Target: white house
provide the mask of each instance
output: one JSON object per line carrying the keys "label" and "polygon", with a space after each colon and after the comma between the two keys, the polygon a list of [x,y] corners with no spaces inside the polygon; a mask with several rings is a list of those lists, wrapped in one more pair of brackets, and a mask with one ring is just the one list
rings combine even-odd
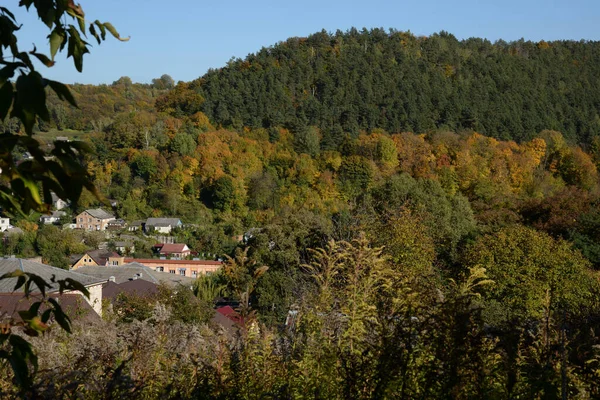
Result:
{"label": "white house", "polygon": [[169,234],[173,228],[179,227],[183,226],[181,220],[177,218],[148,218],[145,224],[144,228],[146,232],[150,232],[163,233]]}
{"label": "white house", "polygon": [[11,227],[10,223],[10,219],[5,217],[0,217],[0,232],[4,232],[5,231]]}
{"label": "white house", "polygon": [[68,206],[68,203],[60,198],[54,193],[51,193],[52,201],[52,205],[55,210],[60,210]]}
{"label": "white house", "polygon": [[61,218],[67,214],[63,211],[54,211],[50,214],[40,216],[40,222],[43,224],[54,224],[59,222]]}

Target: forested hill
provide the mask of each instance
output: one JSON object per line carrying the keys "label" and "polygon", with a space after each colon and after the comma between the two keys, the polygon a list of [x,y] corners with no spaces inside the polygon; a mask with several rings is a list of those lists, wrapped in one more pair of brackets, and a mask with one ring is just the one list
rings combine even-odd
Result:
{"label": "forested hill", "polygon": [[472,129],[485,135],[503,139],[528,140],[545,128],[560,131],[572,142],[588,143],[593,136],[600,134],[600,43],[581,41],[530,42],[522,40],[508,43],[503,41],[496,42],[475,38],[459,41],[453,35],[443,32],[427,37],[417,37],[409,33],[376,29],[369,31],[352,29],[344,33],[330,34],[324,31],[305,38],[292,38],[239,60],[232,60],[223,68],[211,70],[197,81],[204,99],[203,111],[214,124],[238,129],[243,126],[256,127],[284,126],[295,130],[311,124],[319,127],[323,135],[322,148],[335,147],[346,133],[382,128],[391,133],[407,131],[421,133],[437,129],[459,130]]}

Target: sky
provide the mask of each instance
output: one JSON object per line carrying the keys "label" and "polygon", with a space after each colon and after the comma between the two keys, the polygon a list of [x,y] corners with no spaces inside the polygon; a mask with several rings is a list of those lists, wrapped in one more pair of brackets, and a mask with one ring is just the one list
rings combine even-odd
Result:
{"label": "sky", "polygon": [[[416,35],[429,35],[443,30],[453,34],[459,39],[481,37],[494,41],[500,39],[508,41],[523,38],[527,40],[600,40],[600,0],[507,0],[503,1],[467,0],[439,1],[417,0],[373,0],[367,1],[343,0],[266,1],[148,0],[79,0],[89,21],[111,22],[123,37],[130,36],[129,42],[120,42],[110,37],[99,46],[90,36],[91,54],[85,54],[82,74],[76,71],[71,59],[66,60],[66,53],[56,58],[56,65],[50,69],[39,65],[40,72],[46,77],[68,83],[111,83],[123,76],[128,76],[135,82],[150,83],[152,79],[168,73],[175,81],[190,81],[203,75],[208,69],[221,67],[232,58],[242,58],[261,49],[295,36],[303,37],[324,29],[330,32],[352,28],[393,28],[400,31],[409,31]],[[17,6],[19,0],[11,0],[2,5],[11,9],[22,26],[18,38],[21,50],[31,50],[33,44],[48,54],[48,29],[35,14]]]}

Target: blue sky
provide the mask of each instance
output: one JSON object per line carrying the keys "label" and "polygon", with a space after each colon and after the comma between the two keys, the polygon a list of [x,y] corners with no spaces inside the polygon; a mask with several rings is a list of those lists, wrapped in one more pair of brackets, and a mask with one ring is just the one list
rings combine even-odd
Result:
{"label": "blue sky", "polygon": [[[209,69],[223,66],[231,57],[239,58],[293,36],[305,36],[323,29],[334,32],[338,29],[383,27],[412,32],[416,35],[428,35],[445,29],[460,39],[471,37],[482,37],[492,40],[547,40],[568,39],[600,40],[600,1],[584,0],[559,1],[553,0],[518,0],[493,1],[475,0],[433,1],[422,0],[402,1],[381,0],[361,1],[347,0],[263,1],[237,1],[173,0],[169,2],[154,0],[79,0],[89,20],[111,21],[122,35],[131,37],[130,42],[122,43],[110,38],[100,46],[95,45],[84,59],[84,72],[79,74],[65,56],[57,57],[57,65],[50,69],[40,66],[42,75],[68,83],[110,83],[122,76],[128,76],[135,82],[147,82],[165,73],[177,80],[188,81],[199,77]],[[5,3],[16,15],[23,27],[19,35],[21,50],[29,50],[32,42],[47,52],[47,29],[33,14],[17,8],[18,0],[11,0],[14,6]]]}

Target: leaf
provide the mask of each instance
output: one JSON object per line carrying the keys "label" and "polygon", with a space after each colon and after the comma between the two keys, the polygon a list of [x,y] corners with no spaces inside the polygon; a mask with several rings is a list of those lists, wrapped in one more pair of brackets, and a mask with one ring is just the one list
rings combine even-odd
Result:
{"label": "leaf", "polygon": [[10,335],[9,342],[12,348],[9,359],[17,384],[21,387],[28,388],[31,384],[31,376],[27,362],[31,362],[34,367],[34,371],[37,370],[37,358],[33,352],[31,344],[21,337],[17,335]]}
{"label": "leaf", "polygon": [[54,60],[56,54],[58,50],[61,46],[65,38],[64,33],[59,31],[56,27],[50,34],[48,37],[49,38],[51,59]]}
{"label": "leaf", "polygon": [[24,285],[27,280],[25,276],[19,276],[17,279],[17,283],[16,283],[14,288],[13,291],[15,291],[17,290]]}
{"label": "leaf", "polygon": [[48,325],[42,321],[40,317],[36,315],[34,317],[27,321],[30,328],[35,331],[38,332],[43,332],[47,330],[48,329]]}
{"label": "leaf", "polygon": [[48,85],[52,88],[55,93],[56,93],[60,100],[66,100],[75,107],[78,107],[76,101],[68,87],[63,83],[51,80],[47,80]]}
{"label": "leaf", "polygon": [[14,14],[9,11],[9,10],[4,7],[0,7],[0,11],[1,11],[7,15],[14,21],[16,21]]}
{"label": "leaf", "polygon": [[63,328],[66,332],[71,333],[70,322],[71,322],[68,316],[63,312],[61,307],[57,301],[57,300],[53,298],[49,298],[48,301],[54,306],[53,313],[57,323]]}
{"label": "leaf", "polygon": [[86,46],[86,42],[82,40],[77,29],[73,25],[69,25],[69,35],[67,57],[73,57],[74,62],[76,69],[80,72],[82,72],[83,59],[83,55],[89,52]]}
{"label": "leaf", "polygon": [[45,295],[46,288],[51,288],[51,286],[41,277],[35,274],[30,273],[29,276],[30,281],[31,281],[36,284],[36,285],[39,289],[43,297]]}
{"label": "leaf", "polygon": [[63,280],[59,280],[58,282],[60,286],[60,293],[62,294],[64,290],[68,290],[79,291],[88,298],[90,294],[88,290],[84,285],[77,281],[70,278],[67,278]]}
{"label": "leaf", "polygon": [[0,88],[0,121],[3,121],[6,117],[9,111],[13,101],[14,92],[12,82],[5,82]]}
{"label": "leaf", "polygon": [[39,311],[39,307],[40,307],[42,303],[41,301],[37,301],[32,304],[29,310],[29,313],[33,315],[37,315]]}
{"label": "leaf", "polygon": [[125,38],[121,38],[119,34],[111,23],[107,22],[103,24],[106,29],[117,39],[121,41],[127,41],[131,38],[129,37]]}
{"label": "leaf", "polygon": [[100,29],[101,35],[101,39],[104,40],[105,40],[106,36],[106,29],[102,23],[98,20],[97,20],[93,23]]}
{"label": "leaf", "polygon": [[19,76],[16,83],[16,98],[11,115],[20,119],[23,123],[28,135],[32,135],[36,117],[36,114],[45,121],[49,121],[50,117],[46,104],[46,95],[41,76],[38,72],[32,70],[29,74]]}
{"label": "leaf", "polygon": [[25,276],[25,274],[23,271],[19,270],[14,270],[14,271],[6,273],[1,276],[0,275],[0,280],[12,278],[14,277]]}
{"label": "leaf", "polygon": [[99,45],[100,43],[101,45],[101,39],[97,32],[93,23],[89,25],[89,30],[92,36],[95,37]]}
{"label": "leaf", "polygon": [[41,317],[42,322],[47,323],[50,318],[52,311],[52,309],[48,309],[44,311]]}
{"label": "leaf", "polygon": [[47,67],[51,67],[54,66],[55,62],[47,57],[46,55],[40,53],[30,52],[29,54],[33,55],[35,57]]}

